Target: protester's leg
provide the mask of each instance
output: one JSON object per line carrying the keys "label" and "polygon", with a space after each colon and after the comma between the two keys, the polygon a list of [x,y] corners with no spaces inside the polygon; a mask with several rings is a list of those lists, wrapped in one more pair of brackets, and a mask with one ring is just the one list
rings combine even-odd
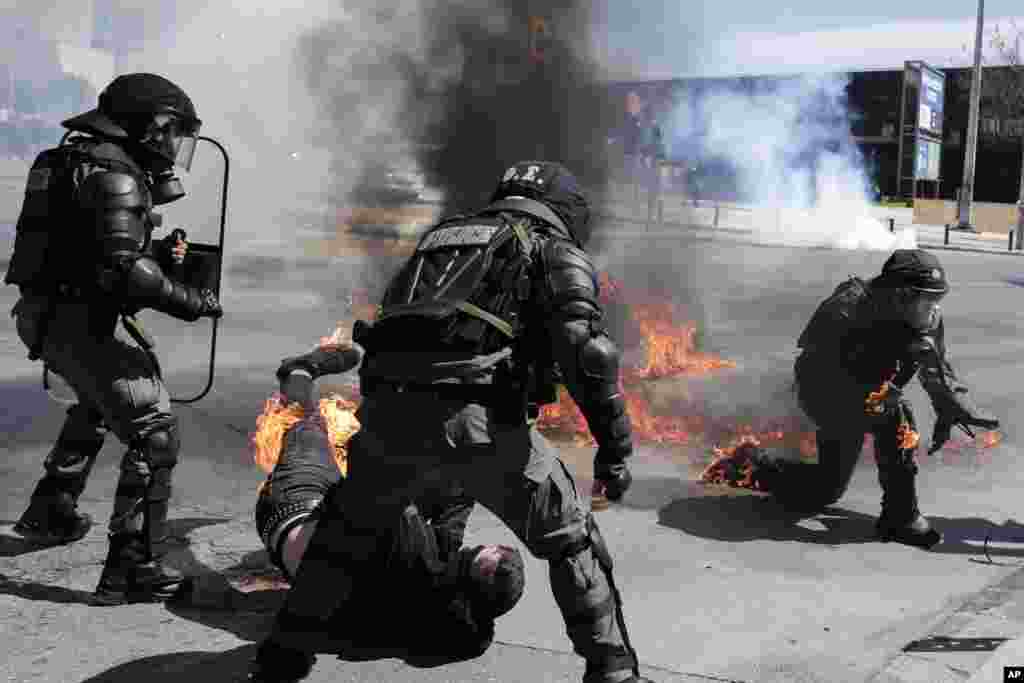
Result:
{"label": "protester's leg", "polygon": [[[882,490],[881,514],[876,525],[880,538],[925,548],[930,548],[941,541],[941,536],[920,513],[916,488],[918,469],[915,459],[916,448],[904,448],[900,427],[902,421],[899,414],[889,414],[874,427],[873,431],[879,482]],[[909,428],[916,429],[911,406],[905,402],[902,409]]]}

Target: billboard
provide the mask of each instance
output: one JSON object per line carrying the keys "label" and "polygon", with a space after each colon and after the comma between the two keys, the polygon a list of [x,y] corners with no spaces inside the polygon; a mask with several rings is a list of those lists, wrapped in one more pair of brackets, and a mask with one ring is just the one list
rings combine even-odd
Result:
{"label": "billboard", "polygon": [[939,180],[939,169],[941,158],[941,143],[937,141],[918,137],[917,142],[915,175],[918,180],[929,180],[934,181]]}
{"label": "billboard", "polygon": [[899,194],[905,197],[915,196],[918,181],[940,182],[939,170],[941,162],[945,88],[945,74],[920,61],[907,61],[904,66],[898,160]]}
{"label": "billboard", "polygon": [[942,135],[945,75],[922,64],[920,68],[921,81],[918,114],[918,127],[921,131],[941,139]]}

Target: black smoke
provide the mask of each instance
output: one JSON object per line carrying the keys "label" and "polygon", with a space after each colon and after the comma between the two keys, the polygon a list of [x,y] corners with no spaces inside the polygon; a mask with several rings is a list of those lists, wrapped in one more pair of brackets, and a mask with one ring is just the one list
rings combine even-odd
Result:
{"label": "black smoke", "polygon": [[[578,0],[540,5],[536,15],[546,24],[546,33],[534,33],[531,56],[530,3],[503,0],[484,10],[442,1],[434,2],[425,29],[429,49],[439,51],[458,44],[465,55],[461,76],[444,88],[439,114],[425,132],[427,139],[437,146],[423,150],[419,157],[431,183],[444,190],[446,211],[471,209],[486,201],[504,170],[517,161],[530,159],[562,162],[593,195],[602,195],[608,179],[608,161],[605,143],[615,112],[588,46],[592,23],[590,3]],[[429,97],[414,97],[409,104],[414,111],[429,101]]]}
{"label": "black smoke", "polygon": [[[320,102],[319,143],[332,147],[338,194],[348,194],[371,165],[415,159],[429,184],[443,193],[443,213],[473,209],[485,202],[505,169],[518,160],[539,159],[558,161],[569,167],[592,192],[602,193],[608,176],[605,140],[615,114],[601,83],[597,64],[589,53],[591,20],[589,4],[580,0],[540,4],[509,0],[470,2],[463,0],[431,0],[370,2],[346,2],[337,16],[306,35],[299,43],[298,54],[306,86]],[[531,40],[531,18],[544,22],[544,29]]]}

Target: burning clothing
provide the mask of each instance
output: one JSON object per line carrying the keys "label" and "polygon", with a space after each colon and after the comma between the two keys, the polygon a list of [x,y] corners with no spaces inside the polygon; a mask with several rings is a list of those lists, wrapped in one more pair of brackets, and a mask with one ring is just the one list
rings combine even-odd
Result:
{"label": "burning clothing", "polygon": [[467,494],[499,516],[535,556],[549,561],[552,589],[576,652],[587,660],[586,682],[635,680],[637,661],[626,635],[619,596],[611,577],[611,561],[592,519],[583,508],[572,477],[552,445],[532,426],[538,406],[556,399],[553,380],[556,366],[585,416],[598,444],[594,477],[606,482],[608,498],[616,501],[630,484],[626,460],[632,451],[632,432],[619,386],[618,351],[602,328],[596,271],[581,245],[589,209],[568,172],[553,163],[525,162],[508,170],[490,206],[477,214],[448,220],[425,234],[412,258],[390,283],[376,321],[353,332],[353,338],[367,350],[360,373],[363,401],[356,416],[363,428],[350,445],[350,478],[343,509],[328,501],[270,641],[301,646],[301,638],[287,626],[291,618],[326,619],[353,589],[352,573],[374,549],[377,537],[406,505],[420,496],[428,479],[461,482]]}
{"label": "burning clothing", "polygon": [[[153,74],[137,74],[100,95],[101,108],[66,122],[65,126],[91,135],[73,137],[64,145],[42,152],[33,164],[16,230],[15,250],[4,282],[19,286],[22,296],[12,312],[31,360],[41,359],[73,388],[80,402],[71,409],[28,508],[16,527],[21,533],[60,542],[76,540],[87,532],[91,520],[77,512],[77,502],[108,429],[127,445],[110,522],[111,546],[97,593],[104,602],[167,597],[183,584],[181,576],[160,564],[154,545],[166,535],[167,506],[171,495],[171,475],[180,447],[176,420],[150,341],[131,316],[147,306],[189,322],[222,313],[212,293],[198,291],[164,275],[173,255],[152,242],[151,233],[159,221],[150,209],[165,198],[169,161],[159,163],[139,145],[150,136],[147,120],[170,106],[167,96],[188,100],[178,87]],[[131,133],[120,127],[123,115],[147,129]],[[157,82],[165,86],[155,103],[143,86]],[[119,316],[135,345],[114,335]],[[118,103],[131,93],[129,112],[118,109]],[[160,133],[168,143],[181,136]]]}

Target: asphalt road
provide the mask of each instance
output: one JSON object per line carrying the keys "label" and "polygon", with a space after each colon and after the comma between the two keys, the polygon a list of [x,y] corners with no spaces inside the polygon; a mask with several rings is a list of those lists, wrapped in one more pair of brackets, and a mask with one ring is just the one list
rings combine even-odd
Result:
{"label": "asphalt road", "polygon": [[[983,664],[990,653],[901,654],[904,644],[929,635],[1015,637],[1024,633],[1024,607],[1017,574],[1024,551],[1020,514],[1017,406],[1022,397],[1024,261],[993,254],[942,252],[954,288],[944,304],[951,357],[982,405],[1004,419],[1004,441],[983,451],[962,438],[937,456],[921,459],[921,505],[948,539],[931,553],[872,539],[880,495],[872,464],[865,458],[846,497],[832,510],[808,519],[792,518],[761,496],[695,482],[713,439],[697,433],[689,446],[641,445],[633,463],[636,482],[626,502],[598,515],[612,551],[633,640],[649,675],[656,681],[960,681]],[[0,635],[8,651],[0,675],[11,681],[233,680],[270,622],[276,591],[240,592],[209,577],[207,595],[192,606],[143,605],[106,609],[86,606],[105,552],[102,523],[73,547],[29,550],[5,530],[20,515],[64,414],[40,389],[38,367],[28,362],[6,314],[0,323],[0,470],[4,493],[0,505]],[[350,315],[351,290],[377,287],[397,257],[380,248],[370,261],[355,251],[325,259],[311,254],[286,260],[275,254],[237,254],[227,275],[214,390],[201,403],[180,407],[184,444],[171,511],[177,533],[189,540],[171,559],[183,566],[236,577],[266,568],[250,515],[260,474],[246,446],[280,359],[312,345]],[[664,289],[688,306],[705,331],[704,349],[738,363],[735,370],[656,383],[650,390],[660,406],[681,402],[719,426],[787,416],[792,409],[786,394],[796,335],[819,299],[847,274],[875,274],[887,253],[805,249],[683,239],[677,235],[639,240],[623,229],[604,261],[629,287]],[[313,680],[390,681],[577,681],[583,668],[571,652],[540,561],[529,560],[527,593],[519,606],[497,624],[499,644],[480,660],[421,670],[395,659],[352,663],[322,656]],[[173,393],[190,396],[204,385],[209,323],[186,326],[148,315]],[[105,448],[81,503],[83,509],[101,521],[107,519],[122,446],[111,441]],[[470,542],[513,540],[489,513],[481,510],[473,519]],[[584,481],[590,478],[590,450],[565,446],[565,458]],[[930,407],[917,386],[909,392],[927,441],[932,421]],[[0,289],[0,310],[10,310],[15,293]],[[988,535],[991,563],[981,550]]]}

